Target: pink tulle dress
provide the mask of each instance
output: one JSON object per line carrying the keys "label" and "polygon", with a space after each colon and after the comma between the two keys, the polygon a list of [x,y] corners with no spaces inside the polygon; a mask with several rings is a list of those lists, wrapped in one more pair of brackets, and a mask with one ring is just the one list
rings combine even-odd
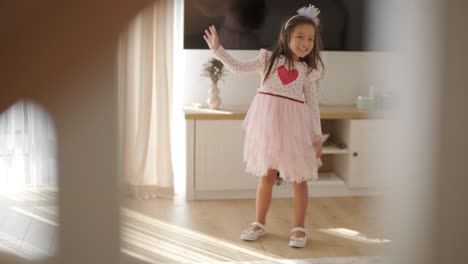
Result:
{"label": "pink tulle dress", "polygon": [[[314,69],[311,73],[306,64],[301,62],[295,62],[293,70],[288,68],[283,57],[279,58],[267,79],[262,82],[251,104],[243,124],[246,133],[244,145],[244,160],[246,164],[246,171],[256,176],[263,176],[267,174],[268,169],[277,169],[280,173],[280,177],[287,182],[299,182],[318,179],[318,169],[322,164],[320,159],[316,157],[313,143],[321,139],[321,128],[317,94],[319,73]],[[271,52],[261,49],[257,57],[249,61],[240,61],[234,58],[221,46],[213,52],[230,70],[236,73],[241,72],[259,72],[263,76]]]}

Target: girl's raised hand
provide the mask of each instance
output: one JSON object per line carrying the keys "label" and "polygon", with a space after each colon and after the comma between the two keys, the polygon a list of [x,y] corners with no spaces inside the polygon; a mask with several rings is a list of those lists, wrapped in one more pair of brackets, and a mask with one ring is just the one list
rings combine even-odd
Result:
{"label": "girl's raised hand", "polygon": [[205,30],[205,34],[203,36],[208,45],[211,50],[217,50],[220,45],[218,35],[215,27],[213,25],[208,28],[210,29]]}

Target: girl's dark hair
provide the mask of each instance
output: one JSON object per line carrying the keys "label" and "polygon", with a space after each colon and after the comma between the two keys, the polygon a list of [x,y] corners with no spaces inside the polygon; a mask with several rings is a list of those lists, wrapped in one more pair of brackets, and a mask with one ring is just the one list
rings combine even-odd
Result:
{"label": "girl's dark hair", "polygon": [[324,69],[324,65],[320,53],[323,45],[321,37],[320,32],[317,25],[310,19],[303,16],[297,15],[282,24],[278,39],[275,46],[272,50],[272,54],[268,61],[267,61],[263,81],[267,79],[271,73],[273,67],[276,62],[278,57],[284,56],[289,69],[293,68],[293,62],[292,53],[289,48],[289,44],[293,30],[295,29],[295,27],[301,24],[308,24],[312,25],[315,29],[315,34],[314,47],[310,53],[306,57],[300,58],[300,62],[305,62],[309,68],[309,73],[313,70],[320,70],[323,76]]}

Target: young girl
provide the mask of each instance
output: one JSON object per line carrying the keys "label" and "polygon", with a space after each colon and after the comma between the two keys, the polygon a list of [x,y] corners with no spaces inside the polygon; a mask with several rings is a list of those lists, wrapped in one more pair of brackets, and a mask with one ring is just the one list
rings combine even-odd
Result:
{"label": "young girl", "polygon": [[321,142],[321,129],[317,95],[318,83],[320,76],[319,69],[323,69],[323,63],[320,55],[321,41],[318,29],[318,9],[313,6],[298,9],[298,15],[293,16],[282,25],[277,43],[272,52],[262,49],[254,60],[242,62],[235,59],[220,45],[217,32],[214,26],[205,31],[204,39],[217,57],[233,72],[259,72],[262,77],[262,83],[249,109],[243,124],[246,134],[244,146],[244,159],[246,163],[246,171],[257,176],[261,176],[257,189],[256,212],[256,221],[241,233],[241,239],[252,241],[266,234],[265,222],[272,195],[272,189],[278,174],[284,181],[292,183],[294,194],[295,227],[291,230],[289,245],[293,247],[305,247],[309,235],[304,227],[308,196],[307,180],[316,180],[318,176],[317,170],[321,165],[320,157],[322,149]]}

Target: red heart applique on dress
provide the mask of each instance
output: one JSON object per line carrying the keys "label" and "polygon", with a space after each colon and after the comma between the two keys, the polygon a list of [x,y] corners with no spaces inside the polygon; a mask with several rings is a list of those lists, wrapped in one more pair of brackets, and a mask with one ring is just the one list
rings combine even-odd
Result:
{"label": "red heart applique on dress", "polygon": [[282,66],[278,67],[277,72],[278,70],[278,75],[281,81],[284,85],[288,84],[292,82],[297,79],[299,72],[295,69],[290,70],[289,72],[283,64]]}

